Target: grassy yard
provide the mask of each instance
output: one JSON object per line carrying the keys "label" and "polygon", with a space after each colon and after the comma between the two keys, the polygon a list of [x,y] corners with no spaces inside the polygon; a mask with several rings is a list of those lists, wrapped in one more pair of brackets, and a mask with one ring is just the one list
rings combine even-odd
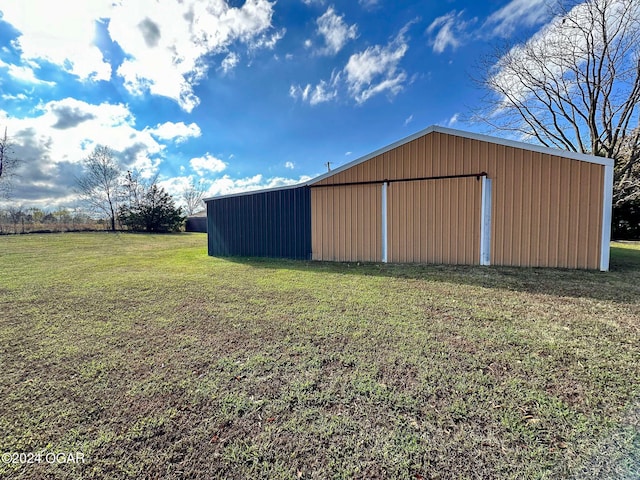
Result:
{"label": "grassy yard", "polygon": [[333,264],[207,257],[204,234],[161,236],[93,233],[0,237],[0,453],[83,453],[85,463],[31,464],[0,462],[0,478],[61,479],[171,479],[178,478],[283,479],[380,478],[399,479],[607,478],[636,479],[640,474],[640,244],[614,244],[611,273],[541,269]]}

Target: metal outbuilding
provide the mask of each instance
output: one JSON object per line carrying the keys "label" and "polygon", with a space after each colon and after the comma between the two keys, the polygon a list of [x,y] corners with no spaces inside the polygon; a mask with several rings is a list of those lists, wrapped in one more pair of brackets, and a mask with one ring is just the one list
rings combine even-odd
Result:
{"label": "metal outbuilding", "polygon": [[265,256],[316,260],[533,266],[608,270],[612,199],[613,163],[611,159],[564,151],[441,127],[433,126],[300,185],[206,199],[209,255]]}
{"label": "metal outbuilding", "polygon": [[207,233],[207,221],[206,210],[187,216],[185,223],[185,232],[192,232]]}
{"label": "metal outbuilding", "polygon": [[303,259],[309,259],[311,251],[311,219],[310,192],[308,186],[295,186],[205,199],[207,209],[208,249],[209,255],[220,256],[252,256]]}

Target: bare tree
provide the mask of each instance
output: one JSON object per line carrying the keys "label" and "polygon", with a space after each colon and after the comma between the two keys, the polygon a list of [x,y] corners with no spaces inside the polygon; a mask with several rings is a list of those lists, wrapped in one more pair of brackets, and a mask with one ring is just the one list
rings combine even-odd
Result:
{"label": "bare tree", "polygon": [[22,205],[18,206],[12,205],[8,207],[7,211],[14,228],[14,233],[17,234],[18,232],[17,224],[22,223],[22,233],[24,233],[24,221],[25,213],[24,209]]}
{"label": "bare tree", "polygon": [[4,136],[0,140],[0,178],[2,178],[4,167],[5,161],[5,157],[9,156],[8,155],[7,129],[5,128]]}
{"label": "bare tree", "polygon": [[84,161],[84,174],[80,177],[76,178],[77,191],[82,198],[84,200],[95,209],[105,214],[110,220],[111,228],[112,232],[116,230],[116,220],[117,204],[120,193],[122,174],[118,164],[115,160],[112,152],[108,147],[102,146],[98,146],[94,150]]}
{"label": "bare tree", "polygon": [[145,191],[145,185],[142,181],[139,172],[128,170],[125,175],[123,183],[122,202],[130,206],[135,206],[139,205]]}
{"label": "bare tree", "polygon": [[139,170],[133,169],[135,170],[128,170],[122,179],[121,186],[122,184],[120,199],[121,206],[132,208],[135,208],[140,206],[149,190],[158,184],[158,174],[148,178],[145,178]]}
{"label": "bare tree", "polygon": [[13,156],[13,150],[11,142],[7,135],[7,129],[5,126],[4,134],[0,139],[0,198],[8,197],[10,192],[10,179],[15,173],[15,169],[19,161]]}
{"label": "bare tree", "polygon": [[192,215],[198,211],[202,206],[203,202],[203,198],[206,192],[205,184],[202,180],[196,184],[191,179],[182,193],[182,199],[184,202],[187,215]]}
{"label": "bare tree", "polygon": [[616,166],[614,174],[614,205],[619,205],[638,196],[638,187],[640,180],[638,146],[638,107],[640,100],[640,2],[636,0],[586,0],[569,9],[560,10],[550,24],[526,42],[497,52],[489,59],[491,67],[486,69],[481,82],[488,92],[487,107],[481,118],[497,129],[509,131],[522,138],[534,140],[546,146],[613,158]]}
{"label": "bare tree", "polygon": [[614,169],[614,177],[616,181],[616,186],[618,190],[618,200],[616,204],[617,206],[629,201],[640,200],[640,126],[625,137],[621,143],[620,155]]}

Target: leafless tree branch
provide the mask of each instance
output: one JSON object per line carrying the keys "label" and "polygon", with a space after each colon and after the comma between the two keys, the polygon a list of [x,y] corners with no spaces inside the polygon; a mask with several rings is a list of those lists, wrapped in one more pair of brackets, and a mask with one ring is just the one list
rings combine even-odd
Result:
{"label": "leafless tree branch", "polygon": [[191,180],[182,193],[182,199],[184,202],[187,215],[192,215],[202,208],[204,196],[206,192],[206,187],[202,181],[196,183],[192,180]]}
{"label": "leafless tree branch", "polygon": [[112,232],[116,230],[116,216],[118,199],[121,194],[120,190],[121,184],[122,173],[110,149],[104,146],[99,146],[84,160],[84,174],[76,179],[76,189],[78,193],[84,201],[95,209],[105,214],[110,220]]}
{"label": "leafless tree branch", "polygon": [[614,204],[618,205],[632,198],[637,198],[640,179],[640,161],[637,145],[640,97],[640,2],[636,0],[587,0],[568,8],[560,8],[551,23],[528,41],[496,52],[489,58],[480,83],[487,93],[485,107],[478,117],[496,129],[512,132],[524,139],[533,139],[542,145],[613,158],[615,162]]}
{"label": "leafless tree branch", "polygon": [[17,158],[13,156],[13,146],[7,134],[7,130],[6,126],[2,137],[0,137],[0,198],[8,198],[11,190],[11,178],[16,174],[15,171],[19,162]]}

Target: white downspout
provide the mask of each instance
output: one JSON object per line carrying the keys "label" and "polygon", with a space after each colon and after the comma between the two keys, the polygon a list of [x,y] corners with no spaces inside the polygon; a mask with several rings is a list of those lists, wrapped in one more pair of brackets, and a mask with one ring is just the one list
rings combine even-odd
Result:
{"label": "white downspout", "polygon": [[491,238],[491,208],[492,186],[492,181],[486,175],[482,177],[481,210],[480,237],[480,265],[486,266],[490,266]]}
{"label": "white downspout", "polygon": [[381,254],[383,263],[387,263],[388,259],[388,245],[387,222],[387,198],[388,182],[384,181],[382,185],[382,189],[381,222],[381,230],[382,250]]}
{"label": "white downspout", "polygon": [[600,271],[609,271],[610,255],[611,227],[612,217],[613,178],[614,175],[613,162],[610,164],[604,166],[603,199],[603,205],[601,241],[600,266]]}

